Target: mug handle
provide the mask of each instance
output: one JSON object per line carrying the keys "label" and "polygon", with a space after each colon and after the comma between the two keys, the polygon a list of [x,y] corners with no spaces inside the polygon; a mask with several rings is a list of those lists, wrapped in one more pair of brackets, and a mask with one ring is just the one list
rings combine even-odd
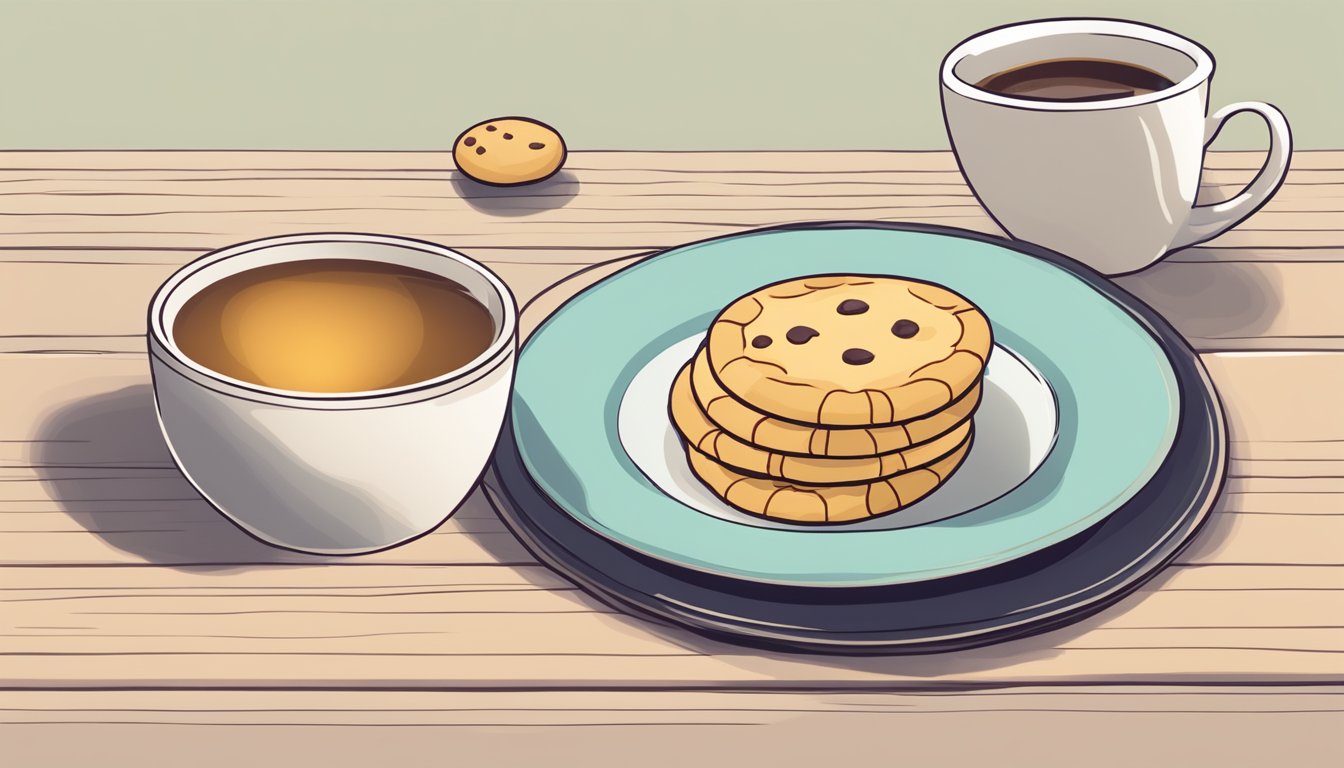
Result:
{"label": "mug handle", "polygon": [[1292,138],[1288,122],[1280,110],[1268,103],[1248,101],[1229,104],[1208,117],[1206,123],[1205,147],[1211,144],[1226,121],[1238,113],[1249,112],[1259,115],[1268,125],[1270,137],[1269,153],[1265,163],[1256,176],[1238,195],[1226,201],[1209,205],[1195,206],[1186,225],[1177,235],[1171,249],[1181,248],[1211,239],[1240,223],[1267,203],[1283,182],[1288,169],[1292,150]]}

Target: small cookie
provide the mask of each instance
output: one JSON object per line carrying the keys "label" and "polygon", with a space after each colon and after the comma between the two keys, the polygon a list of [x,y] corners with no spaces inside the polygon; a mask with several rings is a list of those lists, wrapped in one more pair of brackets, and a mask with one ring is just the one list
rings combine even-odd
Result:
{"label": "small cookie", "polygon": [[454,160],[460,170],[474,180],[490,185],[511,186],[532,183],[546,179],[558,171],[565,161],[567,153],[565,143],[557,131],[544,123],[524,117],[502,117],[480,123],[469,128],[457,138],[453,151]]}
{"label": "small cookie", "polygon": [[866,457],[902,450],[931,440],[950,431],[973,415],[980,402],[982,385],[977,384],[950,406],[924,418],[892,426],[836,428],[803,425],[777,419],[752,409],[725,392],[710,372],[703,348],[692,361],[692,391],[701,409],[714,424],[745,442],[776,452],[831,457]]}
{"label": "small cookie", "polygon": [[691,391],[689,364],[682,369],[674,382],[670,397],[670,411],[673,424],[686,442],[728,467],[744,474],[766,476],[799,483],[830,486],[870,482],[933,463],[951,453],[965,441],[971,427],[969,420],[939,438],[907,450],[862,458],[833,458],[803,457],[767,451],[738,439],[712,423],[700,408]]}
{"label": "small cookie", "polygon": [[964,459],[973,441],[973,435],[947,457],[931,465],[871,483],[842,486],[808,486],[784,481],[749,477],[733,471],[692,447],[687,448],[690,466],[694,474],[718,496],[742,511],[766,517],[804,523],[838,523],[855,521],[890,513],[912,504],[934,491],[954,472]]}
{"label": "small cookie", "polygon": [[980,380],[993,342],[988,319],[969,300],[941,286],[913,280],[879,276],[818,276],[793,279],[759,289],[731,303],[712,323],[706,347],[711,370],[726,391],[753,408],[784,419],[825,426],[875,426],[914,420],[951,404]]}

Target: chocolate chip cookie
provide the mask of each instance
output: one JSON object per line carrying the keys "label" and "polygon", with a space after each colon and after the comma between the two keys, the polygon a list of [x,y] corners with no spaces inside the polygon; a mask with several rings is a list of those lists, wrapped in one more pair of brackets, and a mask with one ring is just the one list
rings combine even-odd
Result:
{"label": "chocolate chip cookie", "polygon": [[790,421],[821,426],[876,426],[913,420],[948,406],[980,381],[992,344],[992,332],[986,316],[968,299],[944,287],[916,280],[872,275],[821,275],[790,280],[761,288],[731,303],[711,324],[707,345],[708,367],[724,390],[753,409]]}
{"label": "chocolate chip cookie", "polygon": [[934,491],[963,461],[973,441],[973,433],[951,454],[933,464],[870,483],[841,486],[816,486],[748,476],[734,471],[689,445],[687,451],[691,469],[714,493],[736,508],[752,514],[802,523],[839,523],[856,521],[894,512],[910,505]]}
{"label": "chocolate chip cookie", "polygon": [[670,396],[670,413],[674,426],[688,444],[716,459],[727,467],[743,474],[765,476],[799,483],[829,486],[870,482],[936,462],[952,452],[964,442],[970,431],[969,421],[934,440],[912,448],[868,457],[834,458],[791,455],[762,449],[726,432],[711,421],[700,408],[692,389],[689,363],[677,376]]}
{"label": "chocolate chip cookie", "polygon": [[980,403],[982,385],[978,383],[946,408],[916,420],[890,426],[830,428],[784,421],[751,408],[724,391],[709,369],[705,354],[702,349],[692,360],[691,375],[692,390],[700,408],[713,423],[738,439],[769,451],[825,457],[867,457],[898,451],[929,441],[950,431],[970,419]]}
{"label": "chocolate chip cookie", "polygon": [[538,182],[556,173],[564,163],[567,153],[564,141],[555,129],[539,121],[521,117],[501,117],[479,123],[467,129],[456,140],[453,151],[454,160],[460,170],[470,178],[486,184],[501,186],[512,186]]}

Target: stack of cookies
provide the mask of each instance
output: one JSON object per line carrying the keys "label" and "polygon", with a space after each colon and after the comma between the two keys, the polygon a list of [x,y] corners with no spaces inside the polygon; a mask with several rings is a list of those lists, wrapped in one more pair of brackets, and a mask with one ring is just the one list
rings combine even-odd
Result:
{"label": "stack of cookies", "polygon": [[980,401],[981,382],[993,339],[988,319],[971,301],[940,285],[893,277],[824,275],[791,280],[761,288],[734,301],[712,322],[706,343],[678,374],[670,394],[670,417],[685,443],[691,469],[700,480],[727,503],[749,513],[804,523],[845,523],[894,512],[932,493],[962,464],[973,439],[972,416]]}

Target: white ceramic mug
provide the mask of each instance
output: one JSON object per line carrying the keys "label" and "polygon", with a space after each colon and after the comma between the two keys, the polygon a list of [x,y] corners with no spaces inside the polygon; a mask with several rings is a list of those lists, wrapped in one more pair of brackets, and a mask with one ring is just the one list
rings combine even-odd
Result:
{"label": "white ceramic mug", "polygon": [[[941,63],[941,90],[945,122],[960,168],[977,198],[999,225],[1013,237],[1054,249],[1110,275],[1143,269],[1172,250],[1208,240],[1236,225],[1264,205],[1284,181],[1291,153],[1291,131],[1280,110],[1260,102],[1232,103],[1207,117],[1209,83],[1214,71],[1214,59],[1203,46],[1170,32],[1140,23],[1101,19],[1058,19],[1011,25],[983,32],[957,45]],[[1136,64],[1167,77],[1175,85],[1159,91],[1110,100],[1055,102],[1022,99],[981,90],[975,84],[994,74],[1039,61],[1074,58],[1111,60]],[[1265,166],[1245,190],[1227,202],[1195,206],[1205,150],[1229,116],[1251,111],[1264,119],[1270,128],[1270,148]]]}
{"label": "white ceramic mug", "polygon": [[[402,238],[359,234],[315,234],[278,237],[240,244],[207,254],[173,274],[154,295],[149,310],[149,351],[158,419],[177,465],[216,509],[253,536],[278,547],[323,554],[356,554],[391,547],[428,532],[450,516],[476,485],[498,438],[511,390],[516,353],[517,311],[513,297],[501,279],[478,262],[440,245]],[[209,284],[244,270],[278,263],[331,258],[384,262],[438,274],[459,283],[490,312],[497,332],[488,348],[466,366],[421,383],[364,393],[308,393],[274,389],[225,376],[193,361],[181,351],[172,334],[175,317],[186,301]]]}

